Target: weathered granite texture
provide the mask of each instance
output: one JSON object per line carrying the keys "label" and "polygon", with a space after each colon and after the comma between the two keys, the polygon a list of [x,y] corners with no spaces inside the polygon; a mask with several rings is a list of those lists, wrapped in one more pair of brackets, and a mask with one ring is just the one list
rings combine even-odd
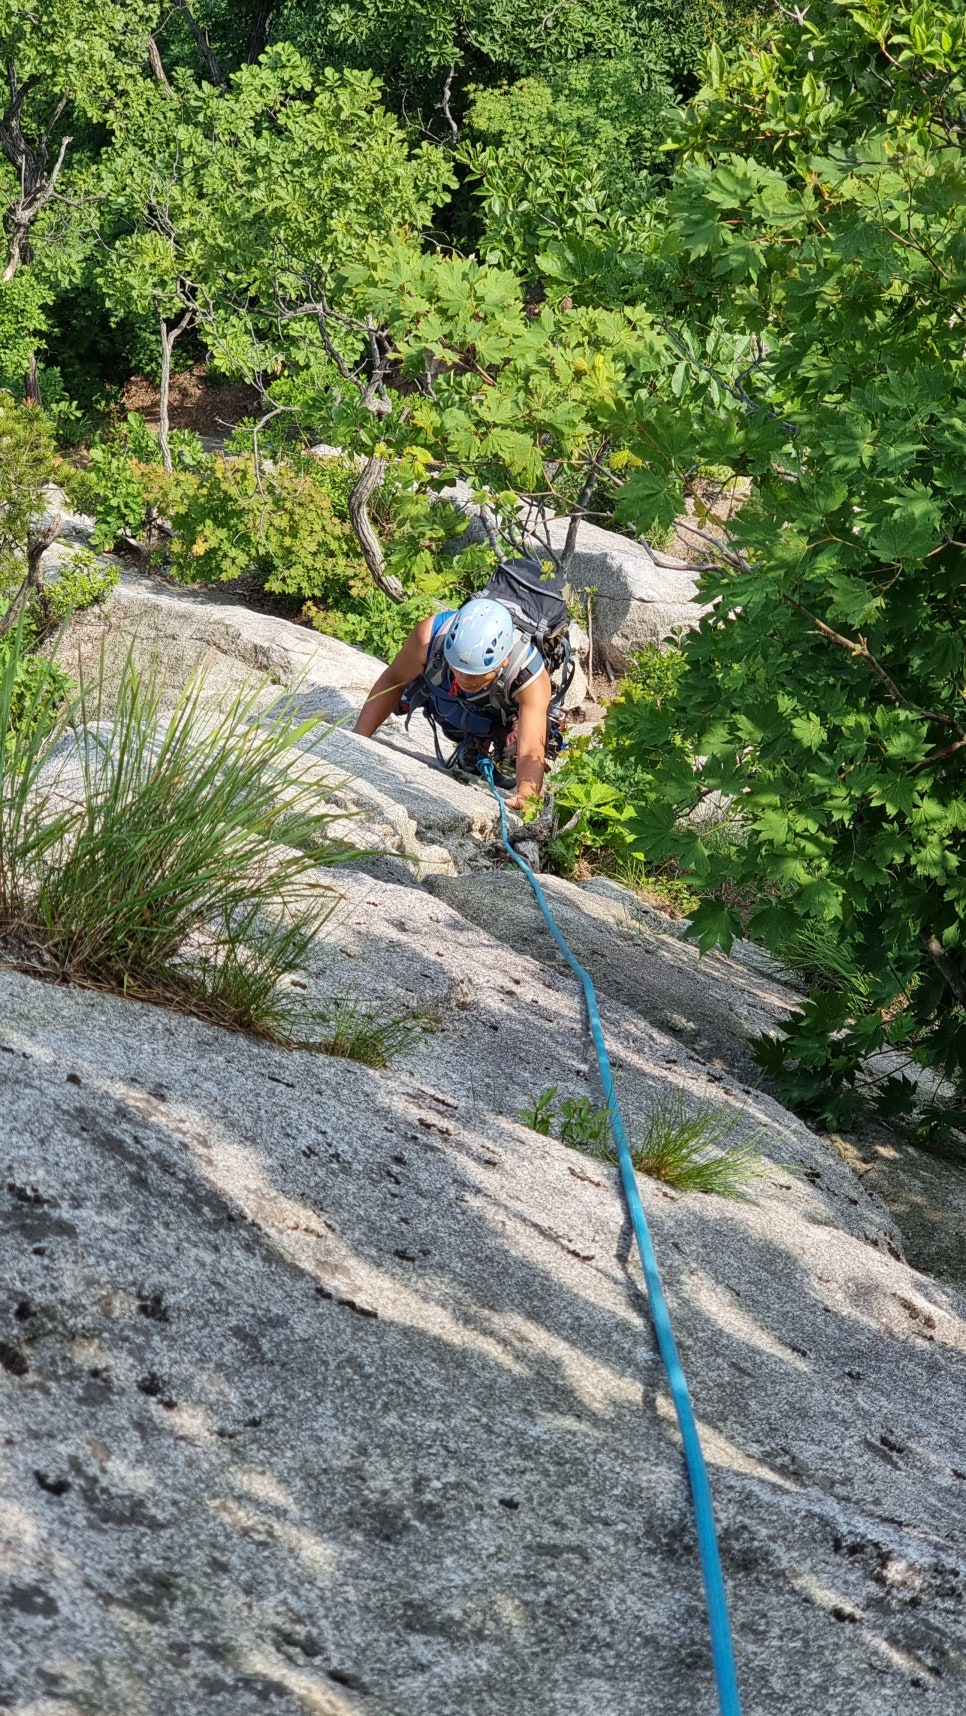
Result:
{"label": "weathered granite texture", "polygon": [[[0,1315],[2,1708],[34,1716],[242,1716],[261,1711],[378,1716],[711,1716],[714,1705],[692,1524],[664,1376],[657,1362],[612,1172],[519,1126],[511,1112],[528,1090],[592,1090],[574,986],[420,891],[349,877],[309,989],[359,992],[391,1012],[402,1000],[436,999],[443,1021],[387,1073],[261,1044],[138,1004],[0,973]],[[966,1460],[963,1302],[899,1260],[893,1223],[840,1159],[802,1126],[605,996],[602,1010],[633,1132],[653,1095],[671,1084],[738,1105],[771,1164],[749,1203],[675,1196],[641,1182],[710,1463],[747,1716],[959,1716],[966,1699]]]}

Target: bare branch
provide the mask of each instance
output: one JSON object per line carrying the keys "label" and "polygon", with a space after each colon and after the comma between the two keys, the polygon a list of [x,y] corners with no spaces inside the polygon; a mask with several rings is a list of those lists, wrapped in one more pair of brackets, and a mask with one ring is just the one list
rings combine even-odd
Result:
{"label": "bare branch", "polygon": [[167,78],[156,41],[153,36],[149,36],[147,50],[149,65],[154,76],[168,95],[173,95],[173,90]]}
{"label": "bare branch", "polygon": [[164,470],[170,474],[172,467],[169,439],[169,405],[171,360],[174,346],[178,339],[194,320],[195,312],[194,307],[188,307],[174,328],[169,328],[163,314],[159,314],[159,326],[161,345],[161,364],[159,398],[159,431],[158,438]]}
{"label": "bare branch", "polygon": [[46,528],[29,538],[27,546],[27,572],[12,602],[0,621],[0,637],[5,636],[16,627],[31,597],[43,588],[41,565],[42,557],[61,533],[62,517],[58,514]]}
{"label": "bare branch", "polygon": [[455,64],[450,64],[442,95],[441,108],[444,117],[450,129],[453,145],[459,141],[459,128],[451,113],[450,99],[455,70]]}
{"label": "bare branch", "polygon": [[586,516],[587,507],[595,489],[601,467],[610,447],[609,437],[603,437],[597,450],[590,462],[576,505],[571,514],[563,549],[558,558],[558,566],[560,571],[566,572],[572,560],[576,547],[579,524]]}

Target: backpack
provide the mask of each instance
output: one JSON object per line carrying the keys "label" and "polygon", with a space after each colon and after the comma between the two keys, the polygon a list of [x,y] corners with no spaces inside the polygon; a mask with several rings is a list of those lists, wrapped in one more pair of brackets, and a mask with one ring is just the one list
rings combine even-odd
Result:
{"label": "backpack", "polygon": [[[515,707],[503,684],[511,685],[521,660],[532,646],[538,650],[551,677],[553,691],[548,712],[548,753],[555,756],[561,748],[560,711],[575,672],[569,636],[569,616],[563,593],[563,574],[544,575],[538,560],[521,558],[501,562],[488,584],[474,596],[498,601],[507,609],[523,641],[517,645],[493,690],[498,709],[491,714],[465,705],[444,691],[442,673],[423,675],[405,690],[399,707],[408,719],[420,707],[432,726],[437,757],[443,767],[462,767],[473,773],[476,756],[485,754],[488,739],[494,739],[498,755],[515,718]],[[438,732],[458,745],[450,759],[443,759]]]}
{"label": "backpack", "polygon": [[574,676],[575,666],[572,656],[569,632],[570,619],[564,595],[564,574],[556,569],[550,573],[543,572],[539,561],[531,557],[503,560],[478,597],[497,601],[507,608],[516,626],[540,652],[554,686],[551,708],[558,714]]}

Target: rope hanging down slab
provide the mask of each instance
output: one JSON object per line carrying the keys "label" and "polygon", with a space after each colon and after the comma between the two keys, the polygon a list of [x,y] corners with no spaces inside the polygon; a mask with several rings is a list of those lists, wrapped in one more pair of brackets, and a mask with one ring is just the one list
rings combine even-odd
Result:
{"label": "rope hanging down slab", "polygon": [[500,809],[502,844],[529,882],[547,927],[567,963],[581,984],[619,1167],[624,1196],[640,1254],[656,1340],[667,1375],[680,1431],[696,1521],[698,1547],[711,1637],[712,1657],[721,1716],[741,1716],[733,1647],[708,1476],[688,1387],[677,1349],[654,1250],[631,1159],[628,1142],[617,1099],[593,982],[572,952],[554,920],[536,875],[509,843],[505,805],[495,787],[492,763],[484,757],[477,765]]}

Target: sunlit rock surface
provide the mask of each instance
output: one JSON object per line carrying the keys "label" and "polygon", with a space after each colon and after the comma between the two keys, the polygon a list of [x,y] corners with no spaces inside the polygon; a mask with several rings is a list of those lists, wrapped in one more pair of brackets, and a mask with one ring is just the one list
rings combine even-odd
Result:
{"label": "sunlit rock surface", "polygon": [[[435,1001],[441,1022],[387,1072],[268,1046],[135,1003],[0,974],[0,1149],[4,1271],[0,1303],[2,1709],[73,1716],[243,1716],[263,1709],[359,1716],[639,1716],[690,1716],[715,1709],[693,1526],[668,1396],[612,1171],[519,1125],[513,1110],[545,1085],[595,1094],[573,984],[420,891],[346,876],[308,994],[353,993],[389,1014],[408,1002]],[[641,1181],[710,1465],[746,1710],[754,1716],[900,1716],[911,1710],[958,1716],[966,1696],[963,1302],[899,1260],[898,1235],[882,1204],[804,1127],[605,995],[601,1006],[632,1134],[659,1092],[673,1087],[736,1107],[770,1164],[749,1202],[675,1196]]]}

